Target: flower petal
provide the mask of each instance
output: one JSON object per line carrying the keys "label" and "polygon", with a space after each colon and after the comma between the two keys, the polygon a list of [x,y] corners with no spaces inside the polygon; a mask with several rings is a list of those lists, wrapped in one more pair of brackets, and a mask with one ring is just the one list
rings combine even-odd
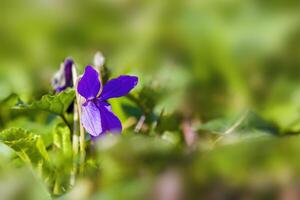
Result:
{"label": "flower petal", "polygon": [[73,80],[72,73],[72,69],[74,62],[71,58],[66,58],[64,62],[64,70],[66,83],[66,87],[73,87]]}
{"label": "flower petal", "polygon": [[110,104],[106,103],[107,102],[98,101],[98,108],[100,109],[101,117],[101,122],[103,130],[103,132],[120,133],[122,130],[122,125],[120,121],[116,115],[112,112]]}
{"label": "flower petal", "polygon": [[78,84],[77,90],[79,94],[85,98],[85,99],[90,100],[97,97],[97,95],[100,89],[101,85],[98,72],[92,67],[91,66],[87,66],[83,75]]}
{"label": "flower petal", "polygon": [[95,101],[88,101],[82,105],[81,122],[83,126],[89,134],[93,136],[97,136],[101,134],[103,131],[100,109],[98,107],[94,102]]}
{"label": "flower petal", "polygon": [[96,100],[92,101],[88,101],[82,105],[82,109],[81,122],[83,126],[86,130],[91,136],[92,139],[95,139],[100,136],[107,132],[116,133],[120,133],[122,130],[122,125],[119,119],[114,114],[111,110],[110,104],[103,102],[99,100]]}
{"label": "flower petal", "polygon": [[117,78],[109,80],[105,85],[103,88],[103,90],[100,97],[102,101],[103,100],[106,100],[111,98],[120,97],[126,95],[136,86],[138,82],[138,78],[135,76],[122,75]]}

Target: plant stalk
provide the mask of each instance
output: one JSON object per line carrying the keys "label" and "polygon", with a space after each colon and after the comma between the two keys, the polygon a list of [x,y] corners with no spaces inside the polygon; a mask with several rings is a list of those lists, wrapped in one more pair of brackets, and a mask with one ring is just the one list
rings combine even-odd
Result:
{"label": "plant stalk", "polygon": [[[71,172],[70,183],[71,187],[75,185],[77,170],[78,151],[79,147],[79,131],[78,127],[79,121],[78,109],[77,102],[77,94],[75,97],[74,105],[73,125],[72,142],[73,160],[73,168]],[[78,74],[77,76],[77,70],[75,65],[72,66],[73,84],[75,87]]]}

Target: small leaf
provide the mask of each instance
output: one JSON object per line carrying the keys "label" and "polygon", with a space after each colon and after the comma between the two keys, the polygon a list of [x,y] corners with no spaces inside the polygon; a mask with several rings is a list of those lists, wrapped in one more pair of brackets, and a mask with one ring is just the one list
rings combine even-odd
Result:
{"label": "small leaf", "polygon": [[21,104],[14,107],[14,109],[29,110],[41,110],[56,114],[61,115],[67,111],[67,110],[74,100],[75,96],[75,91],[72,89],[68,89],[58,94],[54,95],[52,95],[48,94],[43,96],[40,100],[36,101],[31,104],[27,105],[25,104]]}
{"label": "small leaf", "polygon": [[234,120],[231,118],[219,118],[207,122],[197,127],[195,127],[196,130],[200,130],[205,131],[216,134],[224,134],[228,128],[229,129],[234,123]]}
{"label": "small leaf", "polygon": [[26,130],[19,128],[10,128],[0,132],[0,141],[8,146],[16,152],[18,156],[20,156],[22,160],[26,162],[30,162],[31,164],[36,165],[42,161],[48,161],[49,159],[45,146],[40,136],[39,135],[35,135],[32,133]]}
{"label": "small leaf", "polygon": [[21,102],[21,101],[18,95],[14,93],[11,94],[7,97],[4,99],[0,101],[0,109],[2,106],[6,106],[10,105],[10,106],[15,104],[19,102]]}
{"label": "small leaf", "polygon": [[54,182],[53,183],[53,191],[52,191],[54,195],[60,195],[64,193],[69,189],[70,189],[70,177],[73,165],[72,154],[71,136],[70,129],[65,125],[61,123],[59,124],[57,124],[57,125],[53,131],[53,145],[54,149],[53,154],[51,158],[51,161],[55,167],[55,170],[52,176]]}
{"label": "small leaf", "polygon": [[24,129],[20,128],[10,128],[0,132],[0,141],[12,149],[21,160],[25,163],[34,168],[47,184],[47,185],[51,185],[52,177],[52,171],[49,156],[43,141],[40,135],[36,135]]}
{"label": "small leaf", "polygon": [[265,120],[260,116],[253,112],[249,111],[247,111],[241,116],[237,118],[235,117],[226,118],[222,118],[210,121],[197,127],[196,126],[196,130],[205,131],[216,134],[222,134],[220,135],[232,133],[240,135],[250,134],[257,133],[265,133],[273,135],[277,135],[280,133],[279,132],[275,126],[271,123]]}
{"label": "small leaf", "polygon": [[63,153],[66,156],[70,156],[72,155],[72,151],[71,138],[70,140],[71,136],[70,129],[66,126],[63,124],[58,124],[55,128],[53,132],[53,138],[54,136],[53,144],[55,147],[56,148],[60,149],[62,154]]}
{"label": "small leaf", "polygon": [[4,127],[6,123],[10,122],[11,119],[14,113],[12,112],[10,112],[11,107],[21,102],[20,98],[14,93],[4,99],[0,101],[0,126],[3,127]]}
{"label": "small leaf", "polygon": [[47,185],[51,185],[53,172],[52,171],[49,156],[43,141],[40,135],[36,135],[24,129],[20,128],[9,128],[0,132],[0,141],[12,149],[21,160],[25,163],[37,170],[38,174],[43,178]]}

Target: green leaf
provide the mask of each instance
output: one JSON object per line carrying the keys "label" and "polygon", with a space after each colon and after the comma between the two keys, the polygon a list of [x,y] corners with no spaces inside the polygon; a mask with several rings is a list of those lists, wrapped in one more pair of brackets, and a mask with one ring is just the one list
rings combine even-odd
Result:
{"label": "green leaf", "polygon": [[[40,135],[36,135],[24,129],[20,128],[10,128],[0,132],[0,141],[12,149],[16,154],[22,161],[35,169],[38,173],[44,180],[49,186],[49,180],[51,181],[52,174],[50,166],[50,161],[48,153],[42,139]],[[43,188],[43,184],[40,185],[42,190],[46,191],[46,188]],[[49,194],[44,194],[47,195]]]}
{"label": "green leaf", "polygon": [[204,131],[209,132],[215,134],[224,134],[228,128],[229,129],[234,123],[234,120],[232,118],[228,118],[224,117],[225,118],[220,118],[214,119],[205,123],[200,125],[200,126],[195,127],[196,130]]}
{"label": "green leaf", "polygon": [[19,102],[21,102],[21,101],[18,95],[14,93],[11,94],[4,99],[0,101],[0,109],[2,106],[6,106],[10,105],[10,106],[14,105]]}
{"label": "green leaf", "polygon": [[16,105],[16,104],[21,102],[20,98],[14,93],[4,99],[0,101],[0,126],[4,127],[6,123],[10,122],[11,119],[14,113],[12,113],[10,109],[11,109],[12,106]]}
{"label": "green leaf", "polygon": [[11,128],[1,131],[0,133],[0,142],[4,143],[5,144],[15,151],[18,156],[26,163],[30,163],[35,166],[39,165],[41,163],[48,162],[49,158],[45,146],[41,137],[21,128]]}
{"label": "green leaf", "polygon": [[245,135],[257,133],[266,133],[272,135],[278,135],[279,133],[278,129],[271,123],[263,119],[262,117],[255,113],[251,111],[247,111],[242,115],[238,117],[236,117],[222,118],[210,121],[195,128],[198,130],[203,131],[204,131],[215,134],[219,134],[224,135],[228,134],[233,133],[236,135]]}
{"label": "green leaf", "polygon": [[51,158],[51,160],[55,168],[54,174],[52,176],[54,181],[53,182],[53,189],[52,191],[54,195],[59,195],[64,194],[69,188],[70,190],[70,178],[71,172],[73,169],[72,151],[71,136],[70,129],[65,125],[61,123],[59,124],[57,124],[57,125],[53,131],[53,150],[54,148],[53,154]]}
{"label": "green leaf", "polygon": [[71,136],[70,129],[66,126],[65,125],[60,123],[55,128],[53,132],[53,144],[55,148],[60,150],[64,155],[65,156],[72,156],[72,151]]}
{"label": "green leaf", "polygon": [[48,94],[43,96],[40,100],[36,101],[31,104],[27,105],[25,104],[21,104],[14,107],[15,109],[30,110],[41,110],[60,115],[63,115],[67,110],[72,103],[75,97],[75,91],[72,89],[68,89],[58,94],[54,95],[52,95]]}
{"label": "green leaf", "polygon": [[0,141],[12,149],[21,160],[37,171],[40,177],[42,177],[46,184],[49,186],[53,185],[53,170],[51,167],[49,156],[43,141],[40,135],[33,134],[33,133],[21,128],[9,128],[0,132]]}

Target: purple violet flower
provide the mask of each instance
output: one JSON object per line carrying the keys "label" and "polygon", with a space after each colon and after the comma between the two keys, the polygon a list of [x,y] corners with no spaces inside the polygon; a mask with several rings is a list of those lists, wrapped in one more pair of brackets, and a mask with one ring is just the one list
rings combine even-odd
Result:
{"label": "purple violet flower", "polygon": [[72,68],[72,67],[74,63],[72,59],[68,58],[66,58],[64,62],[63,64],[62,62],[60,69],[54,76],[52,80],[52,85],[56,92],[57,93],[58,93],[64,90],[69,87],[73,87]]}
{"label": "purple violet flower", "polygon": [[112,112],[110,104],[107,101],[108,99],[113,98],[124,96],[128,94],[138,83],[138,78],[134,76],[122,75],[117,78],[109,80],[103,87],[101,91],[101,84],[98,73],[92,66],[87,66],[83,75],[78,84],[77,90],[80,95],[85,98],[86,101],[82,104],[81,122],[83,126],[93,139],[108,132],[115,133],[120,133],[122,130],[122,125],[120,121],[116,115]]}

